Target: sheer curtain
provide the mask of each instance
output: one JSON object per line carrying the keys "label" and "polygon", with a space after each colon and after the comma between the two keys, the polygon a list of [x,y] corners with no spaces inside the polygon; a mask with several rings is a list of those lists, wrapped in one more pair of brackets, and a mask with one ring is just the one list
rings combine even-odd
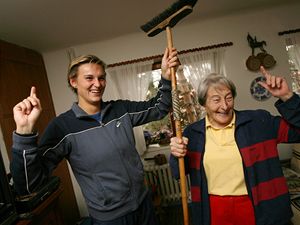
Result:
{"label": "sheer curtain", "polygon": [[201,80],[204,76],[214,72],[215,73],[222,74],[226,76],[224,60],[225,56],[225,48],[218,48],[216,49],[207,50],[203,51],[199,51],[185,54],[179,55],[179,58],[181,63],[184,67],[184,72],[187,77],[189,81],[193,86],[196,91]]}
{"label": "sheer curtain", "polygon": [[[152,68],[153,60],[113,67],[107,69],[107,89],[104,96],[109,96],[109,99],[127,99],[137,101],[145,100],[148,89],[149,82],[152,82]],[[225,52],[225,48],[218,48],[209,50],[180,54],[179,58],[184,68],[184,73],[189,81],[190,85],[191,83],[196,91],[202,78],[206,75],[213,72],[225,75],[225,67],[224,62]],[[146,150],[146,146],[142,126],[134,128],[136,144],[137,150],[141,156]]]}
{"label": "sheer curtain", "polygon": [[296,69],[299,70],[300,70],[300,33],[291,33],[293,34],[284,35],[283,38],[284,36],[286,46],[291,59],[295,65]]}
{"label": "sheer curtain", "polygon": [[[147,61],[131,64],[113,67],[106,70],[107,74],[107,83],[112,85],[109,86],[110,99],[126,99],[136,101],[141,101],[145,100],[148,88],[149,82],[153,80],[151,75],[152,69],[153,60]],[[146,150],[146,146],[142,126],[134,127],[134,132],[136,144],[136,148],[141,156]]]}
{"label": "sheer curtain", "polygon": [[293,91],[300,94],[300,33],[298,32],[299,33],[295,33],[287,34],[283,36],[286,47],[287,53],[288,51],[290,69],[290,73],[292,80],[292,85]]}

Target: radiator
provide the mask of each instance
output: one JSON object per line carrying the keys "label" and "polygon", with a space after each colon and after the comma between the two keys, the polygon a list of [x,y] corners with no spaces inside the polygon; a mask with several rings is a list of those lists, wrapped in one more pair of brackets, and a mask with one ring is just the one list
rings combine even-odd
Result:
{"label": "radiator", "polygon": [[[181,201],[180,183],[172,177],[171,171],[169,167],[169,164],[165,164],[161,165],[144,165],[145,177],[145,181],[148,186],[152,187],[153,191],[159,196],[161,200],[161,204],[166,205],[177,202]],[[189,202],[191,200],[190,189],[190,183],[189,176],[187,176],[186,179],[188,199]]]}

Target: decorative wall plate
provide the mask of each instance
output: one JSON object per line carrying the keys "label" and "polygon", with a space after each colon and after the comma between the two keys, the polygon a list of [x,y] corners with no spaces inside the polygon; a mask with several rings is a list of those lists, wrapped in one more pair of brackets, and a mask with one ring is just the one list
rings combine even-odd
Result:
{"label": "decorative wall plate", "polygon": [[257,82],[261,81],[265,81],[265,78],[262,76],[260,76],[256,78],[251,82],[250,91],[251,94],[256,100],[261,101],[266,100],[270,98],[272,96],[270,92],[263,87]]}
{"label": "decorative wall plate", "polygon": [[247,69],[251,71],[256,72],[259,70],[261,65],[268,69],[272,67],[276,64],[276,62],[273,56],[264,52],[262,52],[256,55],[257,56],[253,55],[249,56],[246,61],[246,65]]}
{"label": "decorative wall plate", "polygon": [[251,56],[250,55],[246,61],[246,66],[250,71],[254,71],[255,72],[259,70],[261,63],[261,61],[256,56],[252,55]]}
{"label": "decorative wall plate", "polygon": [[276,64],[276,62],[273,56],[265,52],[266,53],[261,53],[257,54],[257,57],[260,61],[262,66],[263,66],[268,69],[272,67]]}

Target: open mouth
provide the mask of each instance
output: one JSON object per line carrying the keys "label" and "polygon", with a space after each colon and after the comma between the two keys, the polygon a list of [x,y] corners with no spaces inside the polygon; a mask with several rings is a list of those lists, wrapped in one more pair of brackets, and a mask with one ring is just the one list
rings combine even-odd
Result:
{"label": "open mouth", "polygon": [[90,92],[94,94],[100,94],[102,92],[99,90],[91,90]]}

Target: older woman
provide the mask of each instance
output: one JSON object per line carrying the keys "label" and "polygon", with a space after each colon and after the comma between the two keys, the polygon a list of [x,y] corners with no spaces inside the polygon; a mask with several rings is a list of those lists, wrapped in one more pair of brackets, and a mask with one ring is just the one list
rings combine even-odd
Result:
{"label": "older woman", "polygon": [[238,111],[234,109],[234,99],[236,95],[236,88],[232,81],[222,75],[214,74],[209,74],[199,86],[198,97],[200,104],[206,108],[206,117],[186,128],[182,139],[172,138],[171,143],[171,156],[170,163],[174,176],[178,178],[178,157],[185,157],[186,172],[190,174],[191,182],[192,206],[192,213],[193,225],[275,225],[287,224],[292,216],[288,188],[281,169],[277,148],[277,143],[300,142],[300,98],[290,90],[284,78],[271,75],[261,67],[261,71],[267,80],[259,83],[267,89],[273,96],[279,98],[275,105],[281,116],[273,116],[265,110],[248,110]]}

